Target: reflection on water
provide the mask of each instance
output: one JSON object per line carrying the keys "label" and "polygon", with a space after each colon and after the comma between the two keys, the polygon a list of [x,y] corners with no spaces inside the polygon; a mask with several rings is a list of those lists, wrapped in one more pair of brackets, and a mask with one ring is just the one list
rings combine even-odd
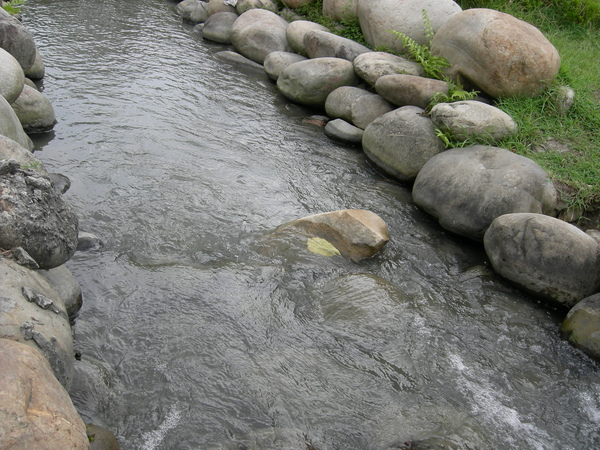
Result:
{"label": "reflection on water", "polygon": [[[88,360],[105,366],[104,381],[74,399],[84,419],[110,427],[128,449],[274,448],[363,449],[399,448],[409,440],[427,448],[594,448],[599,444],[600,388],[597,365],[557,337],[561,318],[507,286],[490,271],[483,250],[446,234],[413,205],[409,191],[375,172],[360,150],[332,144],[317,127],[301,123],[312,112],[285,101],[265,75],[233,66],[214,55],[221,47],[205,43],[172,12],[173,5],[162,1],[70,0],[30,0],[24,8],[25,22],[34,35],[48,68],[43,91],[53,104],[59,121],[53,136],[36,140],[38,155],[49,169],[69,175],[73,185],[67,196],[79,212],[82,230],[101,236],[104,250],[77,254],[68,265],[82,285],[85,303],[74,329],[77,347]],[[278,225],[306,215],[346,208],[371,209],[390,226],[391,241],[377,257],[355,264],[338,257],[328,258],[307,252],[306,243],[270,234]],[[96,400],[101,388],[113,392],[108,405]]]}

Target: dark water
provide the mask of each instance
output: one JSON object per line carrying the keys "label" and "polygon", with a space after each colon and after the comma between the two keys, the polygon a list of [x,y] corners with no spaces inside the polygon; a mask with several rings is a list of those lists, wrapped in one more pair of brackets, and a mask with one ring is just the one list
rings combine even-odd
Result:
{"label": "dark water", "polygon": [[[103,424],[118,434],[124,449],[206,449],[215,448],[309,449],[384,449],[412,441],[442,442],[459,449],[588,449],[600,447],[600,384],[597,365],[561,340],[557,333],[561,318],[502,283],[488,268],[483,250],[447,235],[413,205],[409,191],[374,171],[359,150],[333,144],[315,127],[301,122],[311,112],[286,102],[262,72],[244,71],[214,55],[223,48],[206,43],[174,14],[172,2],[135,0],[27,0],[24,16],[48,67],[43,90],[54,106],[59,121],[54,134],[37,140],[37,155],[50,170],[66,174],[73,182],[67,196],[79,212],[81,229],[102,237],[104,250],[78,254],[67,264],[81,284],[85,303],[74,329],[76,346],[84,355],[104,362],[115,371],[112,400],[99,406],[92,393],[74,399],[85,420]],[[345,208],[363,208],[377,213],[389,224],[392,240],[377,257],[356,264],[307,252],[303,242],[270,235],[279,224],[310,214]]]}

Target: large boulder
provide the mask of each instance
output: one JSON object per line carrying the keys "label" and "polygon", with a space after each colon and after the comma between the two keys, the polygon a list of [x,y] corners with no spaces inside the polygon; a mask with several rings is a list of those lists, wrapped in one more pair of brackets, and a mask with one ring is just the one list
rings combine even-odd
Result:
{"label": "large boulder", "polygon": [[0,15],[0,48],[2,48],[12,55],[19,63],[22,69],[26,71],[34,64],[36,57],[36,47],[32,36],[25,26],[15,18],[10,16]]}
{"label": "large boulder", "polygon": [[215,14],[222,12],[226,12],[237,13],[236,8],[229,3],[222,0],[208,0],[208,6],[207,11],[209,17]]}
{"label": "large boulder", "polygon": [[417,76],[422,76],[425,74],[421,65],[415,62],[406,59],[400,56],[385,52],[370,52],[363,53],[356,57],[353,62],[355,70],[358,76],[372,86],[374,86],[379,78],[385,75],[402,74]]}
{"label": "large boulder", "polygon": [[235,49],[244,56],[260,64],[263,64],[265,57],[270,53],[274,51],[290,51],[292,50],[287,40],[286,34],[287,22],[276,14],[270,11],[262,9],[251,9],[240,15],[233,25],[232,30],[231,41]]}
{"label": "large boulder", "polygon": [[561,326],[561,333],[567,338],[570,343],[598,361],[600,361],[600,293],[598,293],[583,299],[574,306],[568,313]]}
{"label": "large boulder", "polygon": [[434,126],[430,119],[423,115],[424,111],[420,108],[415,106],[405,106],[385,114],[376,119],[366,127],[363,137],[363,149],[368,158],[385,171],[403,182],[412,182],[426,162],[439,153],[445,150],[444,144],[436,134]]}
{"label": "large boulder", "polygon": [[41,173],[32,171],[18,170],[0,177],[0,248],[7,249],[21,247],[36,261],[40,268],[49,269],[60,266],[70,259],[77,248],[78,232],[78,219],[74,211],[64,198],[54,189],[49,178]]}
{"label": "large boulder", "polygon": [[445,57],[452,65],[450,74],[464,84],[471,84],[493,97],[530,96],[537,94],[553,81],[560,67],[560,56],[554,47],[537,28],[508,14],[488,9],[469,9],[454,15],[441,27],[433,38],[432,53]]}
{"label": "large boulder", "polygon": [[439,220],[441,226],[455,233],[480,242],[486,231],[494,219],[505,214],[524,212],[553,215],[557,204],[557,192],[545,171],[537,164],[531,160],[501,148],[481,145],[476,145],[471,147],[452,149],[435,156],[425,164],[417,177],[413,186],[413,198],[416,204]]}
{"label": "large boulder", "polygon": [[61,298],[51,287],[46,280],[34,271],[24,267],[9,259],[0,258],[0,285],[2,289],[0,296],[0,327],[2,331],[2,338],[24,343],[39,350],[48,360],[56,378],[68,389],[72,381],[74,356],[72,334],[65,306]]}
{"label": "large boulder", "polygon": [[263,64],[265,72],[271,79],[276,81],[286,67],[297,62],[306,60],[307,58],[296,53],[286,52],[271,52],[265,59]]}
{"label": "large boulder", "polygon": [[178,3],[175,9],[177,13],[181,16],[184,21],[190,23],[195,24],[202,23],[206,21],[208,17],[208,3],[200,0],[183,0],[182,2]]}
{"label": "large boulder", "polygon": [[43,163],[33,156],[31,152],[20,144],[13,140],[6,137],[7,136],[0,135],[0,160],[16,160],[22,168],[37,171],[46,174]]}
{"label": "large boulder", "polygon": [[88,449],[90,444],[86,434],[86,427],[76,410],[67,392],[54,377],[48,363],[38,351],[26,345],[4,339],[0,339],[0,407],[0,449],[23,450]]}
{"label": "large boulder", "polygon": [[432,108],[430,116],[435,125],[441,130],[445,132],[449,132],[455,140],[464,140],[476,137],[484,137],[496,141],[513,135],[517,132],[518,126],[511,116],[497,108],[479,101],[470,100],[447,103],[439,103]]}
{"label": "large boulder", "polygon": [[237,13],[240,15],[247,11],[251,9],[265,9],[277,13],[278,9],[277,4],[272,0],[238,0],[235,6]]}
{"label": "large boulder", "polygon": [[355,19],[357,18],[357,14],[358,0],[323,0],[323,4],[322,9],[323,15],[331,18],[338,22]]}
{"label": "large boulder", "polygon": [[18,99],[11,105],[17,116],[25,132],[29,134],[43,133],[51,130],[57,122],[54,110],[50,102],[41,92],[27,85],[25,85]]}
{"label": "large boulder", "polygon": [[302,20],[295,20],[289,24],[286,30],[286,36],[288,41],[294,52],[302,55],[307,56],[307,52],[304,43],[304,36],[309,32],[314,30],[329,31],[327,27],[310,21]]}
{"label": "large boulder", "polygon": [[317,237],[325,240],[332,244],[342,255],[356,262],[374,255],[389,241],[389,231],[385,222],[378,216],[370,211],[362,210],[342,210],[313,215],[284,224],[277,228],[278,232],[289,230],[296,230],[310,238]]}
{"label": "large boulder", "polygon": [[206,19],[201,32],[203,38],[215,42],[223,44],[231,44],[231,38],[233,26],[238,17],[237,13],[227,12],[221,12],[212,15]]}
{"label": "large boulder", "polygon": [[425,11],[434,33],[454,14],[462,10],[453,0],[358,0],[357,14],[362,32],[368,44],[373,48],[384,46],[399,53],[403,48],[402,43],[391,31],[398,31],[405,34],[421,45],[429,45],[429,38],[426,34],[426,27],[423,15]]}
{"label": "large boulder", "polygon": [[370,49],[354,41],[334,34],[327,31],[317,30],[308,31],[304,36],[304,46],[309,58],[331,57],[341,58],[352,62],[359,54],[370,52]]}
{"label": "large boulder", "polygon": [[31,140],[24,131],[20,121],[10,104],[6,101],[4,97],[0,95],[0,134],[14,141],[29,150],[33,150],[33,144]]}
{"label": "large boulder", "polygon": [[292,101],[308,106],[322,108],[325,104],[328,95],[337,88],[343,86],[355,86],[358,81],[351,62],[344,59],[325,57],[297,62],[285,68],[277,80],[277,86],[281,93]]}
{"label": "large boulder", "polygon": [[23,88],[25,80],[23,70],[17,60],[9,53],[0,47],[0,95],[10,104],[14,102],[19,96]]}
{"label": "large boulder", "polygon": [[447,82],[423,77],[404,74],[384,75],[376,80],[375,87],[376,92],[382,97],[392,103],[399,106],[413,105],[424,109],[427,108],[436,94],[447,94],[449,87]]}
{"label": "large boulder", "polygon": [[334,118],[341,118],[363,130],[374,120],[384,114],[392,111],[395,107],[378,95],[357,87],[349,86],[343,86],[335,90],[328,95],[325,105],[325,110],[329,117]]}
{"label": "large boulder", "polygon": [[576,227],[556,218],[539,214],[523,213],[500,215],[491,224],[484,237],[484,247],[493,267],[497,273],[522,289],[536,296],[570,308],[582,299],[600,290],[600,248],[594,239]]}

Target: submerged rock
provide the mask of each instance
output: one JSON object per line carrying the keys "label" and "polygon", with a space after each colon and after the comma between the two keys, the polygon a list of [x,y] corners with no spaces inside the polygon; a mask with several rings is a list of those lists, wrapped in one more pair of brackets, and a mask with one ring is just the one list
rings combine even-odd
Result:
{"label": "submerged rock", "polygon": [[561,326],[561,332],[570,343],[598,361],[600,361],[600,292],[580,301],[570,310]]}
{"label": "submerged rock", "polygon": [[378,216],[370,211],[362,210],[343,210],[313,215],[287,223],[278,227],[276,231],[296,230],[309,237],[318,237],[326,240],[338,249],[342,255],[356,262],[374,256],[389,240],[389,232],[386,223]]}
{"label": "submerged rock", "polygon": [[78,414],[67,392],[54,377],[47,361],[37,350],[25,345],[5,339],[0,339],[0,399],[0,448],[19,450],[44,449],[89,449],[89,444],[84,423]]}

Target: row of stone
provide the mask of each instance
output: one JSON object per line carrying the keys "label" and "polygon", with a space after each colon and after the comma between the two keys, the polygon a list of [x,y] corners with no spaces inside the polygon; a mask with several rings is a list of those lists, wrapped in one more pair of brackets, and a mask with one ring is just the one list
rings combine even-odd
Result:
{"label": "row of stone", "polygon": [[91,434],[97,437],[94,448],[119,448],[116,439],[104,429],[85,424],[77,412],[68,393],[76,377],[81,384],[74,352],[71,325],[82,304],[81,288],[65,265],[79,246],[78,218],[62,194],[69,188],[70,181],[61,174],[48,174],[43,165],[31,152],[33,146],[28,134],[46,132],[57,122],[51,104],[37,89],[32,80],[43,79],[45,72],[44,65],[29,31],[17,19],[0,10],[0,287],[0,377],[3,381],[0,388],[0,447],[15,449],[89,448]]}
{"label": "row of stone", "polygon": [[[325,127],[325,134],[337,140],[361,145],[367,156],[379,167],[402,182],[411,183],[415,203],[438,219],[443,228],[482,243],[496,272],[526,292],[569,309],[600,290],[600,247],[598,241],[574,226],[555,218],[559,208],[558,193],[545,171],[531,160],[498,147],[483,146],[446,150],[436,128],[463,138],[483,135],[493,142],[518,131],[515,122],[507,115],[493,106],[479,100],[437,104],[427,113],[426,109],[434,96],[448,92],[448,83],[423,77],[423,68],[398,56],[383,52],[373,52],[357,43],[330,33],[320,25],[302,19],[289,23],[273,12],[261,9],[250,9],[243,12],[223,11],[208,16],[200,27],[204,38],[233,46],[237,52],[263,67],[268,76],[276,81],[279,91],[290,100],[311,107],[324,109],[331,119]],[[583,343],[575,331],[569,331],[572,342],[593,356],[600,357],[600,341]],[[199,0],[186,0],[179,5],[199,5]]]}

